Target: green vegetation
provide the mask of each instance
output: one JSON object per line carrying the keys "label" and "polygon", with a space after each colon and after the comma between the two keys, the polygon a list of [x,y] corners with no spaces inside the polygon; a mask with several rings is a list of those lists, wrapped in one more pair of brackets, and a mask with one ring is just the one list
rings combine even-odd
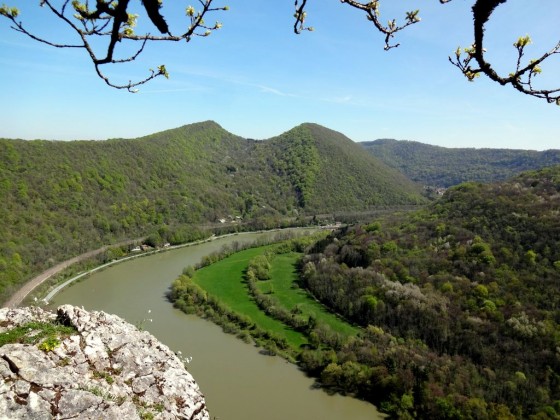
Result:
{"label": "green vegetation", "polygon": [[307,130],[312,136],[319,157],[320,169],[315,176],[315,182],[313,186],[313,193],[309,198],[306,208],[313,209],[319,214],[323,208],[329,211],[343,211],[356,210],[361,211],[382,206],[413,204],[419,204],[425,202],[418,198],[418,189],[400,172],[387,166],[381,160],[374,158],[361,147],[342,134],[315,124],[305,124],[293,130]]}
{"label": "green vegetation", "polygon": [[305,340],[302,335],[288,328],[282,323],[265,315],[247,293],[244,275],[249,260],[263,253],[266,248],[252,248],[232,255],[221,261],[197,271],[193,281],[205,290],[208,294],[213,296],[233,311],[248,317],[261,329],[272,332],[280,337],[285,338],[290,346],[297,349]]}
{"label": "green vegetation", "polygon": [[493,182],[507,179],[524,171],[538,169],[549,166],[560,164],[560,150],[551,150],[539,152],[528,150],[497,149],[447,148],[429,145],[411,141],[401,141],[386,139],[361,143],[366,150],[389,166],[398,170],[414,181],[426,186],[441,187],[449,187],[466,181],[487,182]]}
{"label": "green vegetation", "polygon": [[285,174],[294,188],[299,206],[304,208],[313,194],[317,175],[320,169],[320,158],[312,133],[308,130],[297,128],[288,132],[271,142],[277,144],[277,148],[273,166],[276,171],[281,174]]}
{"label": "green vegetation", "polygon": [[318,243],[302,260],[302,282],[321,302],[364,328],[364,334],[343,344],[331,360],[304,362],[308,370],[313,369],[323,382],[353,392],[376,403],[385,411],[398,418],[470,418],[485,419],[508,418],[558,418],[560,395],[560,296],[558,292],[560,249],[560,165],[535,172],[527,172],[509,181],[489,185],[468,183],[449,189],[441,199],[425,210],[406,215],[386,217],[366,225],[352,227]]}
{"label": "green vegetation", "polygon": [[[211,311],[205,306],[202,314],[228,313],[228,322],[236,325],[231,331],[248,340],[242,328],[254,329],[251,315],[261,312],[306,337],[307,344],[296,349],[283,340],[259,341],[267,350],[294,357],[305,371],[318,378],[322,386],[371,401],[394,418],[491,419],[527,418],[532,419],[557,418],[560,414],[560,298],[558,292],[560,277],[560,166],[522,174],[510,181],[488,185],[468,183],[449,189],[443,197],[426,209],[412,213],[387,215],[364,225],[356,225],[299,247],[293,242],[259,248],[244,255],[243,262],[235,259],[236,299],[251,303],[250,315],[227,310],[219,304],[233,294],[222,283],[229,270],[217,268],[222,262],[206,267],[217,270],[204,286],[191,287],[178,280],[174,285],[175,304],[187,301],[195,307],[202,301],[215,301]],[[345,323],[335,312],[363,328],[357,328]],[[245,266],[245,284],[239,275]],[[324,305],[317,305],[309,293]]]}
{"label": "green vegetation", "polygon": [[[282,246],[260,255],[250,260],[246,276],[249,283],[249,288],[260,307],[270,315],[280,320],[298,330],[307,331],[318,325],[323,325],[346,338],[358,334],[359,329],[348,324],[348,322],[339,318],[310,296],[305,289],[298,287],[299,276],[296,269],[303,254],[291,251]],[[251,285],[251,272],[259,263],[258,258],[264,259],[269,268],[269,273],[265,278],[253,277],[253,282],[255,278],[261,280]]]}
{"label": "green vegetation", "polygon": [[[371,401],[392,416],[402,418],[558,418],[560,414],[560,294],[560,165],[522,174],[508,181],[491,184],[468,182],[448,189],[444,196],[419,212],[385,215],[327,236],[287,238],[280,244],[258,244],[246,250],[236,244],[204,258],[197,270],[189,268],[174,282],[168,297],[183,311],[204,316],[221,325],[224,330],[297,362],[326,387]],[[307,123],[265,143],[236,138],[213,123],[203,123],[137,140],[68,143],[0,141],[0,191],[5,205],[1,207],[0,288],[6,293],[31,274],[61,259],[101,244],[144,235],[153,246],[203,237],[197,223],[241,229],[296,223],[301,214],[344,208],[349,211],[423,201],[409,182],[341,135]],[[0,343],[27,342],[51,352],[72,329],[48,323],[32,323],[0,334]],[[99,258],[107,261],[122,256],[128,249],[113,247]],[[214,223],[224,214],[228,223]],[[109,383],[112,375],[99,373]]]}
{"label": "green vegetation", "polygon": [[[0,236],[0,300],[4,300],[27,279],[60,261],[104,245],[141,237],[152,246],[183,243],[208,236],[211,228],[217,233],[304,224],[304,216],[332,212],[375,210],[379,206],[412,205],[424,202],[413,183],[378,161],[342,135],[311,124],[305,124],[269,141],[248,140],[232,135],[213,122],[203,122],[133,140],[79,141],[75,142],[0,140]],[[107,252],[107,259],[113,259],[127,251],[115,248]]]}
{"label": "green vegetation", "polygon": [[37,344],[39,349],[47,352],[53,350],[60,345],[61,339],[76,333],[75,328],[54,322],[35,322],[35,321],[8,330],[0,334],[0,347],[9,344],[19,343],[22,344]]}
{"label": "green vegetation", "polygon": [[[276,244],[247,249],[233,254],[225,253],[222,259],[215,258],[213,264],[202,267],[194,273],[190,268],[173,283],[169,296],[175,306],[188,313],[196,313],[211,319],[223,327],[224,331],[236,334],[245,341],[249,341],[250,337],[268,353],[279,354],[294,361],[305,351],[315,348],[327,348],[357,334],[359,330],[330,312],[297,286],[298,277],[295,271],[303,250],[325,235],[322,233],[313,237],[296,238]],[[273,283],[278,286],[278,293],[270,291]]]}
{"label": "green vegetation", "polygon": [[93,373],[93,377],[99,379],[103,379],[110,385],[114,383],[114,379],[112,375],[108,372],[98,371],[99,370],[94,370]]}

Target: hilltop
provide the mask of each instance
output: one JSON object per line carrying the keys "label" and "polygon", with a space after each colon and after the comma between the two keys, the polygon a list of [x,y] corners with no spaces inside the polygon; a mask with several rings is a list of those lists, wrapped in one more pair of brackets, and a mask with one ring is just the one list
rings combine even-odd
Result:
{"label": "hilltop", "polygon": [[412,141],[402,141],[390,139],[381,139],[373,141],[359,143],[370,153],[384,162],[389,166],[399,170],[412,180],[423,185],[438,187],[447,187],[468,181],[485,182],[491,182],[505,180],[523,171],[538,169],[553,165],[560,164],[560,150],[535,151],[529,150],[501,149],[486,148],[482,149],[466,148],[448,148],[430,145]]}
{"label": "hilltop", "polygon": [[262,143],[263,148],[269,148],[269,155],[274,155],[278,163],[273,163],[273,167],[289,178],[298,195],[300,205],[313,209],[314,211],[361,210],[376,206],[404,204],[417,204],[424,201],[418,197],[418,187],[399,172],[389,167],[377,158],[372,159],[359,145],[340,133],[315,124],[306,123],[268,141]]}
{"label": "hilltop", "polygon": [[201,234],[196,227],[202,225],[254,228],[277,227],[289,220],[293,224],[303,215],[372,209],[381,206],[420,204],[425,202],[416,185],[341,134],[313,124],[303,124],[273,139],[262,141],[245,139],[228,132],[214,122],[207,121],[157,133],[137,139],[112,139],[104,141],[31,141],[0,139],[0,217],[3,222],[0,226],[0,294],[3,298],[29,276],[71,256],[108,244],[148,235],[150,244],[177,243],[198,238]]}

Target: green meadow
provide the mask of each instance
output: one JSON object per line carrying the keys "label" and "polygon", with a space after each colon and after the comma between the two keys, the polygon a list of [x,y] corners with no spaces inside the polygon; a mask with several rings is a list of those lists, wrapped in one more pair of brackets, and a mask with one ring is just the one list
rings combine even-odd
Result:
{"label": "green meadow", "polygon": [[271,279],[266,281],[260,281],[258,284],[261,291],[270,293],[280,302],[281,306],[291,310],[297,306],[303,315],[313,315],[319,323],[323,323],[327,325],[334,331],[342,334],[346,336],[355,335],[359,332],[359,328],[353,326],[333,313],[328,311],[324,305],[317,301],[304,289],[297,287],[297,278],[296,263],[302,254],[291,252],[292,253],[276,254],[271,263]]}
{"label": "green meadow", "polygon": [[[265,246],[245,250],[234,254],[222,260],[196,271],[193,281],[208,293],[216,298],[235,312],[247,316],[260,328],[266,330],[286,339],[292,348],[297,349],[307,342],[307,338],[303,333],[296,331],[282,322],[269,316],[259,308],[250,294],[244,276],[250,260],[258,255],[265,253],[272,246]],[[301,254],[294,252],[278,254],[272,259],[270,272],[271,276],[270,280],[259,281],[258,287],[265,293],[269,293],[276,298],[282,307],[291,310],[297,307],[301,314],[307,316],[313,315],[318,322],[326,324],[335,332],[348,336],[357,334],[359,329],[353,326],[329,311],[305,291],[297,286],[296,264]]]}
{"label": "green meadow", "polygon": [[248,316],[259,327],[286,339],[291,347],[296,349],[308,341],[302,333],[295,331],[281,322],[270,317],[262,312],[249,294],[245,283],[244,274],[249,260],[262,253],[270,247],[251,248],[234,254],[222,260],[196,271],[193,281],[235,312]]}

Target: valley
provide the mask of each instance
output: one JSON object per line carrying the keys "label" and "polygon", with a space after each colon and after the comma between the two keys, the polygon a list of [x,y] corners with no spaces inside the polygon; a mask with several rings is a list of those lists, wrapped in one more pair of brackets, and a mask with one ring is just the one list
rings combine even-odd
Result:
{"label": "valley", "polygon": [[[314,124],[304,124],[266,141],[241,139],[212,122],[203,122],[133,140],[116,139],[99,142],[61,142],[0,140],[0,189],[1,197],[0,290],[4,302],[32,276],[72,257],[107,245],[93,265],[130,255],[134,247],[150,249],[195,241],[224,233],[293,226],[332,224],[321,235],[245,250],[234,244],[224,253],[201,253],[193,263],[186,262],[158,287],[172,288],[155,296],[112,302],[142,310],[154,304],[171,306],[166,296],[182,311],[210,319],[245,342],[257,344],[265,354],[279,354],[311,375],[322,388],[368,401],[392,418],[554,418],[560,414],[560,326],[558,283],[560,279],[560,165],[555,166],[556,152],[437,150],[415,144],[389,144],[394,151],[375,154],[339,133]],[[432,182],[447,189],[441,196],[427,198],[423,187]],[[418,167],[456,153],[446,165]],[[465,162],[450,178],[450,166],[455,158]],[[125,291],[139,297],[143,282]],[[393,152],[410,145],[423,152]]]}

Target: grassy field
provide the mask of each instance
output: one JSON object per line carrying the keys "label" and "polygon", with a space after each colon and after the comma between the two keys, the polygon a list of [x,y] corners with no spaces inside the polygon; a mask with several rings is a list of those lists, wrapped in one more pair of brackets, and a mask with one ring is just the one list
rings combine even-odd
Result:
{"label": "grassy field", "polygon": [[272,295],[280,302],[282,306],[291,311],[297,304],[304,315],[314,314],[318,322],[321,322],[330,326],[333,330],[346,336],[355,335],[359,332],[358,328],[354,327],[334,314],[327,311],[325,307],[310,296],[305,290],[298,287],[295,283],[297,279],[297,274],[295,270],[295,265],[301,254],[293,253],[282,254],[276,255],[271,264],[271,279],[257,283],[263,292],[268,292],[272,291]]}
{"label": "grassy field", "polygon": [[[235,312],[248,316],[259,327],[286,339],[292,348],[297,349],[302,345],[308,343],[305,335],[293,329],[281,322],[265,314],[257,305],[251,297],[244,278],[244,274],[250,260],[271,248],[270,246],[247,249],[237,253],[197,271],[193,279],[195,283],[217,298]],[[271,279],[266,281],[259,281],[258,286],[264,293],[270,293],[279,303],[284,308],[291,310],[297,305],[304,316],[314,315],[318,322],[328,325],[332,330],[347,336],[356,335],[360,330],[329,311],[322,305],[311,297],[305,290],[298,287],[295,283],[297,276],[295,265],[301,254],[292,252],[278,255],[273,258],[270,271]]]}
{"label": "grassy field", "polygon": [[234,311],[248,316],[261,328],[273,332],[279,336],[286,338],[290,346],[296,349],[307,342],[304,335],[288,327],[283,323],[268,316],[260,310],[249,294],[244,278],[244,272],[248,265],[249,260],[264,252],[269,247],[260,247],[246,250],[236,253],[220,261],[198,270],[193,278],[194,282],[228,306]]}

